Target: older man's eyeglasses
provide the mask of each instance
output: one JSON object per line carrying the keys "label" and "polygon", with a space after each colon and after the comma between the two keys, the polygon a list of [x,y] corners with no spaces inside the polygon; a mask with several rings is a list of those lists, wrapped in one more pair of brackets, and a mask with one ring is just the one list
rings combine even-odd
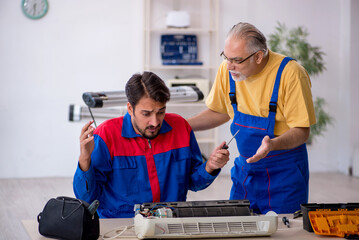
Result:
{"label": "older man's eyeglasses", "polygon": [[257,53],[258,52],[263,50],[258,50],[247,57],[243,59],[239,58],[240,57],[232,58],[227,58],[229,57],[225,56],[224,51],[221,52],[220,56],[224,58],[223,59],[231,63],[240,64],[244,62]]}

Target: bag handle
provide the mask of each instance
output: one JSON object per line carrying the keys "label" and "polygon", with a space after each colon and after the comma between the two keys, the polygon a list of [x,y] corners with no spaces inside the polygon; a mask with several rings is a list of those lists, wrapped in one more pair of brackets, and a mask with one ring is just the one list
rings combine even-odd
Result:
{"label": "bag handle", "polygon": [[[69,217],[80,208],[83,204],[83,202],[77,199],[65,197],[62,197],[63,205],[62,203],[61,217],[63,220],[67,219]],[[73,200],[71,201],[80,203],[77,208],[76,208],[66,216],[64,216],[64,210],[65,204],[65,200]],[[60,198],[59,196],[58,199]]]}

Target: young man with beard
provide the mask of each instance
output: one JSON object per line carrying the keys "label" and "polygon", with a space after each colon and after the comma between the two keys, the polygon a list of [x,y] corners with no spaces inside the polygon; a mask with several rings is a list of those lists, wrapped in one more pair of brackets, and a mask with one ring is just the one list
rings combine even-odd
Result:
{"label": "young man with beard", "polygon": [[210,157],[206,162],[202,161],[201,154],[193,132],[189,124],[179,115],[166,113],[166,104],[170,98],[170,93],[164,82],[156,75],[150,72],[145,72],[141,74],[134,74],[126,84],[126,93],[128,100],[127,106],[128,112],[125,116],[108,120],[94,129],[91,121],[82,128],[80,139],[80,155],[73,183],[74,191],[77,198],[90,202],[96,199],[101,202],[97,212],[101,218],[134,217],[134,205],[139,203],[150,202],[185,201],[188,190],[196,191],[201,190],[209,186],[229,159],[229,152],[221,148],[224,142],[213,151]]}
{"label": "young man with beard", "polygon": [[307,151],[305,143],[309,136],[310,126],[316,123],[311,91],[311,82],[305,69],[294,60],[277,53],[270,51],[267,47],[265,36],[254,26],[248,23],[238,23],[229,32],[225,41],[224,50],[221,55],[224,59],[218,70],[216,79],[209,95],[206,100],[207,109],[198,115],[188,120],[193,130],[204,130],[216,127],[232,119],[231,131],[232,135],[239,131],[236,137],[237,147],[240,154],[235,160],[231,173],[233,184],[230,195],[230,199],[250,199],[251,207],[256,213],[265,213],[272,210],[278,213],[291,213],[300,209],[300,204],[308,202],[308,182],[309,176]]}

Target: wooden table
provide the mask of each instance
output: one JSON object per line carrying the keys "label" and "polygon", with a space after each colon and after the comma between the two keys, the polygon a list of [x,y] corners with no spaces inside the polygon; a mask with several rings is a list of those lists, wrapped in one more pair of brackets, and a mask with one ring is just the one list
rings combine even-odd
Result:
{"label": "wooden table", "polygon": [[[251,237],[246,239],[255,240],[259,239],[272,240],[283,239],[308,240],[317,239],[321,240],[334,239],[339,239],[341,238],[333,237],[321,236],[317,235],[312,232],[308,232],[303,229],[302,218],[292,219],[292,217],[289,217],[290,223],[290,228],[284,225],[281,219],[284,215],[279,215],[277,232],[273,234],[269,237]],[[107,233],[111,230],[118,227],[132,225],[133,223],[133,219],[127,218],[120,218],[116,219],[100,219],[100,235]],[[27,232],[32,240],[41,240],[50,239],[44,237],[39,234],[38,229],[38,222],[35,220],[21,220]],[[134,232],[128,232],[125,239],[136,239]],[[244,239],[243,237],[241,238],[228,238],[229,240]],[[113,232],[110,236],[114,236]]]}

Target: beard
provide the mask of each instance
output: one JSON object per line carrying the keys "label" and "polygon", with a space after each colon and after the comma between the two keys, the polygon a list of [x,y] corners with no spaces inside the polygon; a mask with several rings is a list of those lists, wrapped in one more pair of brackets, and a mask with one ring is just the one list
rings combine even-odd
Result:
{"label": "beard", "polygon": [[[151,126],[146,127],[145,129],[141,129],[134,120],[134,126],[141,135],[145,138],[151,140],[157,137],[159,133],[160,129],[160,124],[155,127],[151,125]],[[148,133],[147,134],[146,130],[150,130],[151,129],[156,129],[156,131],[148,131]]]}
{"label": "beard", "polygon": [[232,79],[235,81],[239,81],[237,82],[242,81],[248,78],[247,77],[247,76],[239,72],[229,71],[231,73]]}

